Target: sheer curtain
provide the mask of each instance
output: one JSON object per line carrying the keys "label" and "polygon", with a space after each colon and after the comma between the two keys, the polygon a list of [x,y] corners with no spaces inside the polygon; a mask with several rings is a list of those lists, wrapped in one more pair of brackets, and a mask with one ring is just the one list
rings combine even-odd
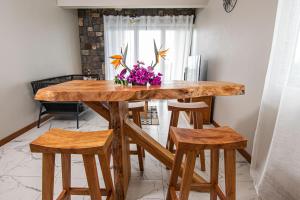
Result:
{"label": "sheer curtain", "polygon": [[300,125],[299,121],[300,117],[300,0],[279,0],[277,14],[271,57],[266,79],[265,85],[255,138],[252,157],[251,172],[259,196],[264,200],[300,200],[300,195],[299,191],[300,185]]}
{"label": "sheer curtain", "polygon": [[166,60],[164,60],[157,66],[156,70],[163,73],[165,81],[170,80],[184,80],[184,70],[187,65],[187,60],[190,53],[190,50],[192,34],[193,16],[144,16],[133,18],[126,16],[104,16],[104,32],[106,77],[107,81],[113,79],[117,72],[113,68],[110,62],[109,56],[120,52],[121,47],[125,47],[127,43],[129,48],[127,60],[127,64],[130,66],[136,63],[137,60],[143,61],[147,64],[150,65],[155,58],[153,46],[153,40],[155,39],[158,47],[168,48],[169,50]]}

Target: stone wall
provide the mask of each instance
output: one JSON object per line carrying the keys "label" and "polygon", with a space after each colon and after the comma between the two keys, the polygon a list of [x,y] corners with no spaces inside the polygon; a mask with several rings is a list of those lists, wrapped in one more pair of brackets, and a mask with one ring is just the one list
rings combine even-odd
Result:
{"label": "stone wall", "polygon": [[99,74],[101,79],[105,79],[105,68],[104,61],[105,63],[104,46],[104,34],[103,15],[123,15],[135,17],[138,16],[151,16],[182,15],[195,15],[195,9],[124,9],[120,10],[110,9],[79,9],[78,12],[79,32],[80,38],[81,60],[82,69],[82,73],[85,74],[92,73]]}

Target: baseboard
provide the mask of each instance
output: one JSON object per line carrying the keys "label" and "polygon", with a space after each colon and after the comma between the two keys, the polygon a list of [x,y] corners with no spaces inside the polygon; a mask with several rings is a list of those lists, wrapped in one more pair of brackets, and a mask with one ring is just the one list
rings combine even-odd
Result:
{"label": "baseboard", "polygon": [[[238,151],[250,164],[251,162],[251,155],[244,149],[238,149]],[[220,127],[220,126],[217,122],[213,120],[212,123],[215,127]]]}
{"label": "baseboard", "polygon": [[[22,128],[15,132],[0,140],[0,147],[14,139],[30,130],[35,127],[37,126],[37,121],[34,122]],[[41,123],[42,123],[48,120],[54,116],[51,115],[47,115],[41,118]]]}

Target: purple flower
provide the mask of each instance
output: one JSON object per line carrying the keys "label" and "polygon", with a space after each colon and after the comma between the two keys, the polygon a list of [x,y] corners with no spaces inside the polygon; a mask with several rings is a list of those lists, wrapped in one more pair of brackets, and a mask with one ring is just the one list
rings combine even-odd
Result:
{"label": "purple flower", "polygon": [[117,76],[118,79],[120,80],[124,80],[125,78],[126,72],[127,74],[127,69],[126,68],[122,70]]}
{"label": "purple flower", "polygon": [[[145,67],[143,62],[139,62],[138,60],[137,64],[133,65],[133,69],[130,71],[124,68],[116,77],[116,79],[120,82],[124,81],[137,85],[147,85],[147,83],[151,84],[152,85],[161,85],[161,78],[162,74],[161,73],[155,74],[154,70],[152,66]],[[129,73],[128,75],[127,70]]]}
{"label": "purple flower", "polygon": [[161,85],[161,77],[162,76],[159,75],[155,76],[152,80],[151,79],[149,83],[152,85]]}

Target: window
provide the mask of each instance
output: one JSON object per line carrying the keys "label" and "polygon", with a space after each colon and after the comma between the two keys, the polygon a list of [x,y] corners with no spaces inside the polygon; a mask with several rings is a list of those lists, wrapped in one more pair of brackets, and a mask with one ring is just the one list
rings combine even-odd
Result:
{"label": "window", "polygon": [[184,76],[184,70],[186,66],[187,59],[189,55],[191,42],[193,16],[181,16],[173,17],[169,16],[161,17],[158,16],[154,17],[140,17],[132,19],[133,18],[122,16],[104,16],[105,45],[106,63],[106,79],[113,79],[118,71],[115,71],[110,64],[109,56],[120,53],[120,48],[125,47],[128,43],[128,48],[127,65],[130,67],[137,62],[137,60],[145,62],[146,65],[150,65],[152,61],[155,62],[154,47],[153,40],[155,40],[159,48],[168,48],[169,50],[166,60],[162,60],[155,70],[163,73],[165,81],[172,80],[183,80]]}

